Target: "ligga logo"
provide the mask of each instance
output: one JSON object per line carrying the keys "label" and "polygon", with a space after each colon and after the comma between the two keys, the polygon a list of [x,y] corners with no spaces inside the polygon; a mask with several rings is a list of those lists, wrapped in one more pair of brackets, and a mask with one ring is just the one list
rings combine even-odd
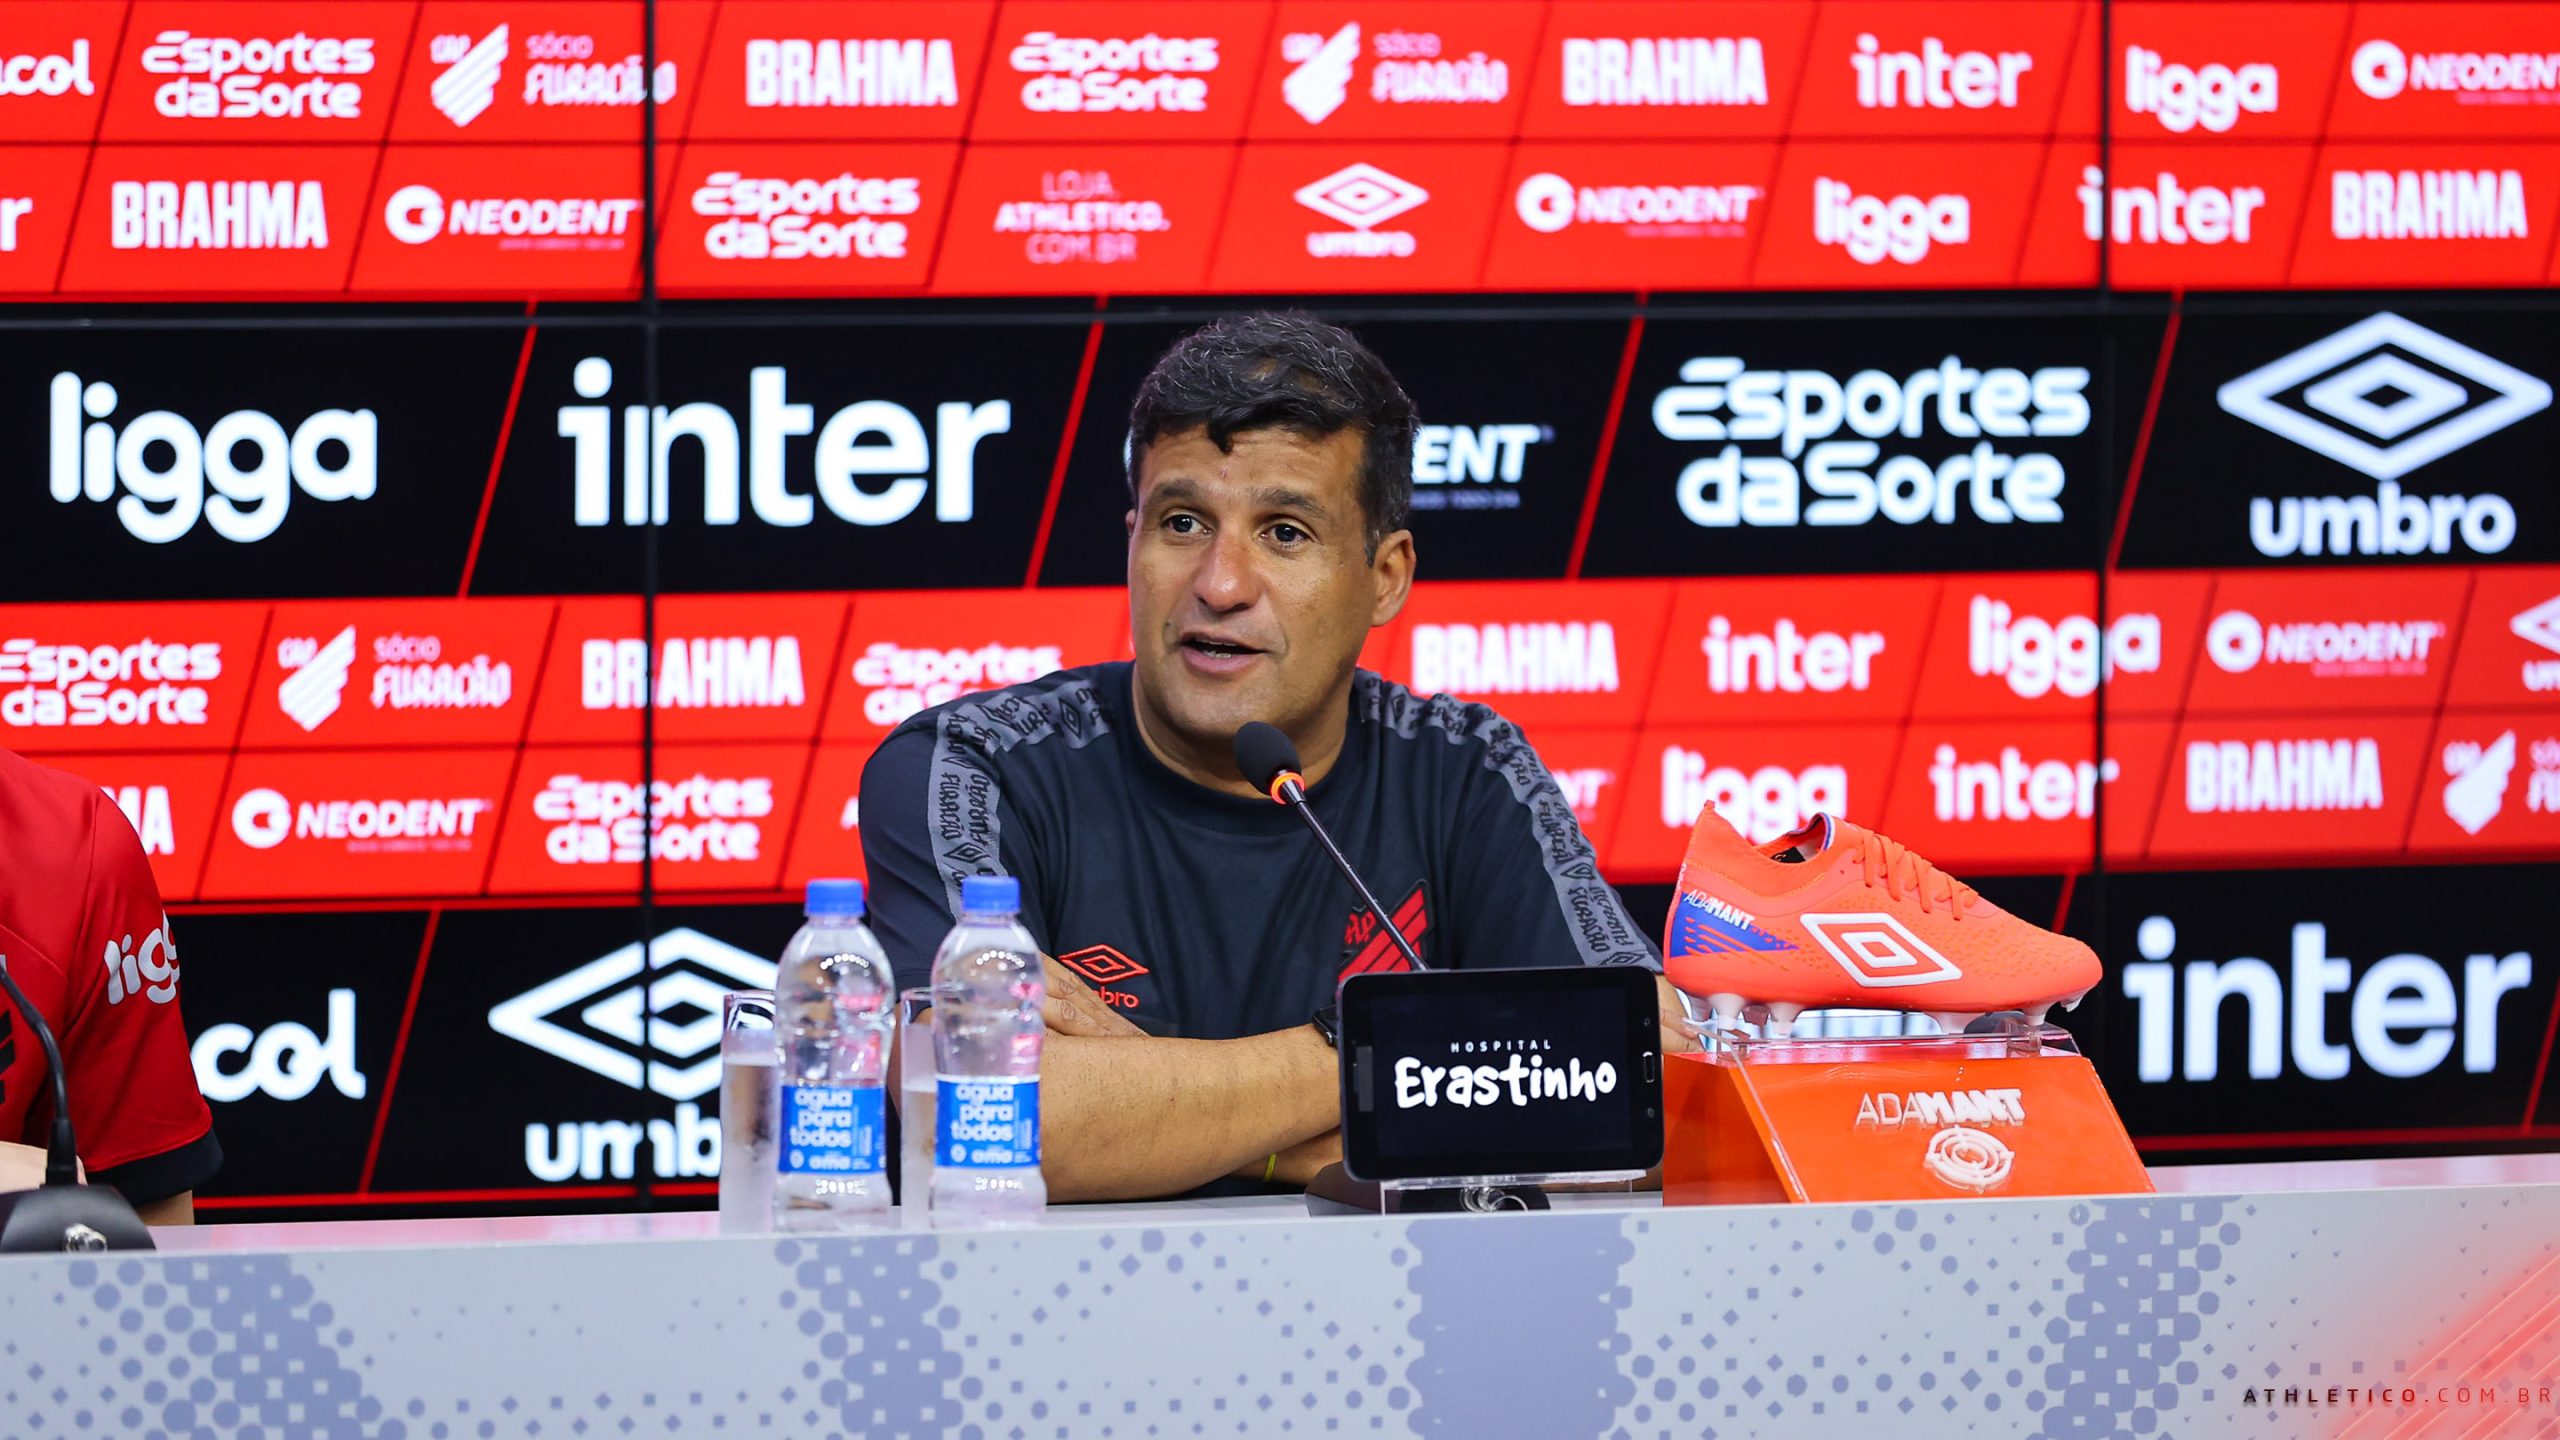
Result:
{"label": "ligga logo", "polygon": [[241,410],[224,415],[203,430],[169,410],[153,410],[131,418],[120,433],[110,421],[122,400],[115,385],[65,372],[54,375],[50,386],[49,485],[53,500],[65,504],[114,500],[119,481],[127,492],[114,509],[127,532],[148,543],[165,544],[186,536],[201,519],[225,539],[246,545],[267,538],[284,522],[295,488],[320,501],[368,500],[376,491],[378,426],[374,410],[327,409],[312,414],[291,430],[265,411]]}

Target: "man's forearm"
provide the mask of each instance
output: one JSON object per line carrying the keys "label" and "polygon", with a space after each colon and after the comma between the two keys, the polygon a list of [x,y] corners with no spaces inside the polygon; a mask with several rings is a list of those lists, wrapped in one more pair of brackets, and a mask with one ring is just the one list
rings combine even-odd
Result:
{"label": "man's forearm", "polygon": [[1227,1041],[1094,1038],[1050,1033],[1042,1057],[1043,1172],[1052,1201],[1152,1198],[1180,1193],[1329,1131],[1339,1122],[1335,1053],[1310,1026]]}

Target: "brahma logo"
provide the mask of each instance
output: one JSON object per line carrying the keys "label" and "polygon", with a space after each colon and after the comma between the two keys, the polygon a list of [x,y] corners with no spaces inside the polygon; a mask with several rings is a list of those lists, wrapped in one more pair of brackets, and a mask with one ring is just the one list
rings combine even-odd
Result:
{"label": "brahma logo", "polygon": [[2158,615],[2139,611],[2113,617],[2102,644],[2096,621],[2084,615],[2067,615],[2058,621],[2015,613],[2007,602],[1977,593],[1968,604],[1968,667],[1975,676],[2003,678],[2014,694],[2026,699],[2038,699],[2058,689],[2066,697],[2077,699],[2093,695],[2102,677],[2111,678],[2119,667],[2130,673],[2155,673],[2161,663],[2162,629]]}
{"label": "brahma logo", "polygon": [[2350,58],[2350,74],[2357,88],[2371,100],[2392,100],[2407,91],[2452,93],[2465,104],[2507,103],[2510,96],[2549,96],[2560,91],[2560,52],[2440,52],[2411,55],[2389,39],[2376,38],[2360,45]]}
{"label": "brahma logo", "polygon": [[1789,834],[1821,814],[1846,814],[1849,808],[1846,767],[1818,763],[1799,771],[1776,765],[1761,766],[1747,775],[1735,766],[1712,764],[1706,755],[1675,745],[1666,746],[1661,757],[1661,822],[1667,827],[1687,832],[1710,806],[1755,845]]}
{"label": "brahma logo", "polygon": [[132,934],[108,939],[101,954],[106,974],[106,995],[109,1006],[119,1005],[125,998],[137,996],[155,1005],[169,1004],[176,997],[180,972],[173,934],[164,913],[158,926],[145,933],[138,944]]}
{"label": "brahma logo", "polygon": [[479,819],[497,809],[495,800],[485,797],[333,799],[295,803],[274,788],[260,787],[242,793],[231,811],[233,834],[251,850],[271,850],[290,839],[341,842],[350,855],[467,851],[473,847]]}
{"label": "brahma logo", "polygon": [[994,642],[974,649],[921,647],[911,648],[887,640],[874,642],[851,663],[850,678],[864,690],[861,703],[866,722],[888,728],[923,710],[971,694],[1029,682],[1063,667],[1063,647],[1052,645],[1017,646]]}
{"label": "brahma logo", "polygon": [[948,37],[931,39],[841,38],[751,38],[744,45],[745,103],[749,108],[951,108],[959,104],[954,49]]}
{"label": "brahma logo", "polygon": [[312,732],[338,711],[356,654],[356,632],[350,625],[324,643],[306,637],[288,637],[278,642],[278,664],[288,673],[278,686],[277,699],[281,711],[306,733]]}
{"label": "brahma logo", "polygon": [[1011,70],[1034,77],[1022,83],[1022,106],[1034,112],[1095,114],[1165,112],[1198,113],[1207,109],[1209,81],[1204,77],[1220,68],[1216,37],[1166,37],[1151,32],[1134,38],[1066,36],[1040,29],[1027,34],[1007,55]]}
{"label": "brahma logo", "polygon": [[[110,422],[122,398],[114,385],[64,372],[54,375],[50,389],[50,494],[59,503],[114,500],[118,481],[128,492],[114,508],[127,533],[154,545],[185,537],[202,517],[223,538],[243,545],[265,539],[283,523],[295,488],[317,501],[369,500],[376,490],[378,421],[372,410],[319,410],[288,431],[277,418],[256,409],[231,412],[201,431],[185,418],[162,409],[136,416],[120,433]],[[206,498],[208,479],[218,493]],[[243,466],[244,449],[255,458]]]}
{"label": "brahma logo", "polygon": [[509,28],[503,23],[475,43],[468,34],[432,36],[429,48],[429,59],[446,67],[431,84],[430,97],[435,108],[457,127],[466,127],[493,104],[509,44]]}
{"label": "brahma logo", "polygon": [[444,235],[553,243],[503,245],[499,248],[565,248],[556,242],[626,236],[642,202],[636,197],[467,198],[448,205],[441,193],[427,184],[409,184],[394,192],[384,206],[384,224],[394,238],[407,245],[423,245]]}
{"label": "brahma logo", "polygon": [[1927,773],[1931,782],[1934,814],[1941,822],[2087,820],[2094,815],[2097,787],[2120,778],[2120,763],[2112,758],[2102,761],[2048,759],[2029,763],[2016,746],[2002,746],[1996,760],[1961,760],[1954,744],[1939,744]]}
{"label": "brahma logo", "polygon": [[[644,852],[659,862],[750,862],[762,858],[763,822],[774,813],[774,783],[769,776],[715,778],[701,772],[689,778],[652,780],[645,795],[639,784],[567,774],[552,775],[532,800],[534,816],[549,827],[544,839],[545,855],[560,865],[639,864]],[[648,813],[644,831],[644,797]]]}
{"label": "brahma logo", "polygon": [[1768,105],[1769,95],[1763,43],[1758,37],[1617,38],[1568,36],[1562,40],[1562,99],[1570,107]]}
{"label": "brahma logo", "polygon": [[0,98],[38,96],[53,98],[76,92],[84,96],[96,94],[90,72],[91,44],[87,38],[74,40],[70,54],[0,54]]}
{"label": "brahma logo", "polygon": [[2020,78],[2034,67],[2029,52],[1953,51],[1936,36],[1923,37],[1919,51],[1883,50],[1874,34],[1862,33],[1855,37],[1856,52],[1848,58],[1855,76],[1856,103],[1863,108],[1985,109],[2018,107]]}
{"label": "brahma logo", "polygon": [[1882,197],[1857,193],[1849,184],[1818,176],[1814,188],[1814,234],[1817,245],[1844,247],[1855,262],[1871,266],[1888,258],[1905,265],[1920,263],[1936,244],[1964,244],[1970,241],[1970,200],[1956,193],[1924,198],[1908,194]]}
{"label": "brahma logo", "polygon": [[2381,810],[2385,803],[2377,742],[2367,736],[2327,739],[2192,741],[2186,745],[2184,804],[2190,814],[2239,814]]}
{"label": "brahma logo", "polygon": [[1899,918],[1884,912],[1802,914],[1798,922],[1823,950],[1862,988],[1895,989],[1933,984],[1962,978],[1962,969],[1914,933]]}
{"label": "brahma logo", "polygon": [[1693,238],[1697,237],[1744,238],[1752,209],[1765,195],[1760,186],[1639,185],[1579,186],[1555,172],[1542,172],[1525,178],[1515,193],[1515,213],[1522,222],[1542,234],[1557,234],[1577,223],[1613,225],[1637,237]]}
{"label": "brahma logo", "polygon": [[[1950,354],[1937,367],[1902,376],[1881,370],[1859,370],[1844,382],[1821,370],[1752,370],[1737,356],[1695,357],[1681,364],[1679,385],[1658,391],[1650,410],[1657,433],[1674,442],[1776,441],[1779,454],[1745,456],[1739,444],[1726,442],[1718,455],[1689,462],[1677,479],[1675,493],[1680,512],[1694,525],[1713,528],[1862,525],[1880,516],[1894,524],[1955,523],[1961,498],[1975,517],[1989,524],[2060,522],[2065,470],[2055,455],[2037,451],[2014,455],[1995,448],[1991,437],[2071,437],[2088,430],[2090,370],[2078,367],[1972,369]],[[1876,442],[1891,437],[1918,439],[1933,419],[1945,435],[1975,443],[1935,464],[1904,452],[1886,456]],[[1859,438],[1832,440],[1844,426]],[[1822,498],[1804,502],[1806,488]]]}
{"label": "brahma logo", "polygon": [[587,710],[638,709],[653,703],[656,709],[759,709],[801,706],[807,701],[799,637],[787,634],[778,636],[669,636],[662,639],[655,678],[650,677],[648,643],[638,638],[591,638],[582,640],[580,705]]}
{"label": "brahma logo", "polygon": [[[790,402],[784,366],[752,368],[745,442],[747,507],[764,524],[788,528],[810,525],[818,501],[845,523],[877,527],[905,520],[932,494],[934,519],[953,524],[974,518],[975,456],[980,441],[1012,429],[1011,401],[945,402],[936,408],[932,445],[915,412],[888,400],[864,400],[845,405],[818,427],[812,405]],[[703,524],[732,526],[740,521],[740,426],[730,410],[714,402],[698,401],[675,406],[658,417],[656,465],[625,464],[619,520],[623,525],[668,524],[668,455],[674,444],[688,439],[702,446]],[[572,443],[573,523],[585,528],[614,524],[615,414],[606,405],[572,405],[558,409],[556,431]],[[814,496],[789,489],[785,442],[815,432]],[[591,355],[575,363],[572,386],[583,399],[602,399],[615,380],[610,361]],[[626,437],[649,433],[644,406],[623,406],[621,430]],[[892,477],[878,490],[863,488],[862,479]]]}
{"label": "brahma logo", "polygon": [[1800,632],[1791,619],[1780,617],[1771,632],[1737,634],[1730,620],[1721,614],[1710,617],[1700,647],[1706,662],[1706,686],[1712,693],[1834,693],[1844,689],[1863,693],[1871,687],[1873,662],[1887,646],[1882,632]]}
{"label": "brahma logo", "polygon": [[2432,646],[2447,637],[2448,626],[2438,621],[2300,622],[2266,626],[2248,612],[2235,610],[2218,613],[2207,629],[2205,649],[2219,669],[2232,674],[2246,673],[2261,664],[2303,666],[2320,678],[2426,675]]}
{"label": "brahma logo", "polygon": [[2225,243],[2249,244],[2254,238],[2254,216],[2268,202],[2264,188],[2255,186],[2224,187],[2184,185],[2173,172],[2157,171],[2153,182],[2108,187],[2102,167],[2086,166],[2076,193],[2082,204],[2084,236],[2093,241],[2106,237],[2116,244],[2218,245]]}
{"label": "brahma logo", "polygon": [[116,180],[110,190],[110,247],[119,250],[323,250],[330,247],[324,188],[319,180]]}
{"label": "brahma logo", "polygon": [[2341,170],[2331,173],[2331,234],[2340,240],[2530,239],[2523,177],[2517,170]]}
{"label": "brahma logo", "polygon": [[673,1101],[695,1101],[719,1086],[722,997],[731,990],[773,988],[777,964],[689,928],[676,928],[647,944],[634,942],[492,1007],[487,1018],[493,1031],[631,1089],[649,1091]]}
{"label": "brahma logo", "polygon": [[2450,779],[2441,792],[2445,814],[2467,834],[2475,836],[2501,813],[2517,754],[2516,732],[2509,729],[2488,745],[2463,741],[2448,743],[2442,754],[2443,769]]}
{"label": "brahma logo", "polygon": [[[2560,596],[2554,598],[2510,618],[2510,627],[2515,636],[2560,655]],[[2560,660],[2533,659],[2523,662],[2521,677],[2524,686],[2529,692],[2542,693],[2560,690]]]}
{"label": "brahma logo", "polygon": [[912,230],[905,219],[921,210],[921,179],[914,176],[857,177],[848,170],[826,178],[781,179],[746,176],[737,171],[721,171],[708,176],[689,198],[694,214],[715,220],[705,233],[705,251],[716,259],[904,259],[908,254]]}
{"label": "brahma logo", "polygon": [[1417,240],[1409,231],[1375,229],[1382,223],[1428,202],[1430,192],[1364,161],[1341,169],[1299,188],[1293,195],[1299,204],[1354,228],[1342,231],[1311,231],[1306,238],[1308,254],[1320,258],[1353,257],[1409,257],[1417,251]]}
{"label": "brahma logo", "polygon": [[1411,640],[1413,688],[1420,693],[1495,694],[1616,693],[1620,679],[1613,625],[1607,622],[1535,622],[1508,624],[1415,624]]}
{"label": "brahma logo", "polygon": [[[1373,45],[1378,61],[1371,75],[1370,98],[1381,105],[1501,103],[1510,93],[1508,64],[1479,50],[1444,58],[1442,37],[1438,33],[1389,30],[1375,35]],[[1309,124],[1321,124],[1347,100],[1361,50],[1361,26],[1354,20],[1332,33],[1293,33],[1282,37],[1282,58],[1297,67],[1283,80],[1283,100]]]}
{"label": "brahma logo", "polygon": [[[254,1032],[244,1025],[226,1022],[207,1026],[192,1045],[190,1055],[199,1090],[215,1103],[235,1103],[261,1093],[281,1101],[296,1101],[311,1095],[325,1077],[345,1099],[364,1099],[369,1079],[359,1070],[356,1052],[356,995],[351,989],[328,991],[325,1036],[298,1021],[287,1021]],[[248,1057],[237,1070],[227,1070],[224,1064],[231,1055]]]}
{"label": "brahma logo", "polygon": [[161,32],[141,51],[140,64],[150,74],[176,76],[154,91],[154,108],[163,116],[185,119],[310,117],[316,119],[353,119],[362,116],[363,86],[349,77],[371,74],[376,65],[372,38],[315,37],[303,32],[276,38],[200,37],[180,28]]}
{"label": "brahma logo", "polygon": [[2185,134],[2198,125],[2218,135],[2231,131],[2242,114],[2272,115],[2279,109],[2279,75],[2275,65],[2261,62],[2234,66],[2212,61],[2198,67],[2166,60],[2161,53],[2133,43],[2125,51],[2123,94],[2127,111],[2150,115],[2169,133]]}
{"label": "brahma logo", "polygon": [[110,727],[199,726],[208,724],[210,693],[204,683],[220,677],[223,664],[219,642],[169,643],[147,638],[124,645],[51,644],[19,635],[0,642],[0,724],[23,730]]}
{"label": "brahma logo", "polygon": [[[2137,926],[2136,947],[2143,959],[2122,967],[2123,992],[2136,1003],[2137,1075],[2144,1084],[2219,1079],[2224,1009],[2235,998],[2243,1006],[2249,1080],[2280,1078],[2288,1050],[2295,1069],[2308,1080],[2327,1081],[2347,1077],[2352,1059],[2384,1077],[2409,1078],[2435,1071],[2454,1052],[2458,1030],[2464,1073],[2485,1075],[2498,1069],[2498,1009],[2503,998],[2532,985],[2531,953],[2474,953],[2465,960],[2460,990],[2445,966],[2423,954],[2398,953],[2357,970],[2349,959],[2329,956],[2326,924],[2311,920],[2291,925],[2289,977],[2260,957],[2175,962],[2179,929],[2168,916],[2152,915]],[[2350,1045],[2331,1040],[2331,997],[2346,995]]]}
{"label": "brahma logo", "polygon": [[161,785],[128,785],[120,787],[102,786],[102,791],[118,808],[133,827],[146,855],[167,857],[174,855],[175,832],[172,801],[168,787]]}

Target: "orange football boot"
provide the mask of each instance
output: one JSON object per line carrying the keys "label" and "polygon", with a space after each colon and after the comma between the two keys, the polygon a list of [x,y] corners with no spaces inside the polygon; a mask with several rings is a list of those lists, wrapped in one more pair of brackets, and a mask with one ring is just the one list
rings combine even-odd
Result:
{"label": "orange football boot", "polygon": [[2073,1006],[2101,980],[2101,964],[2088,946],[2021,921],[1887,837],[1822,814],[1801,829],[1755,849],[1711,806],[1700,815],[1686,852],[1665,934],[1665,969],[1674,987],[1708,1002],[1721,1022],[1732,1023],[1747,1004],[1767,1006],[1769,1035],[1786,1036],[1803,1010],[1829,1008],[1895,1009],[1932,1014],[1951,1033],[1985,1013],[2017,1009],[2039,1024],[2053,1005]]}

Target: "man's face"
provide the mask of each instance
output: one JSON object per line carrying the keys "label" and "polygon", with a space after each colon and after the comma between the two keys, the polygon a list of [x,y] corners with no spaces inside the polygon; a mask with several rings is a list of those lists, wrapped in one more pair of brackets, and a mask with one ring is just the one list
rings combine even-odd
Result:
{"label": "man's face", "polygon": [[1352,430],[1313,440],[1279,428],[1239,433],[1224,454],[1198,428],[1158,438],[1139,458],[1138,508],[1131,513],[1128,570],[1136,675],[1143,704],[1194,754],[1223,756],[1237,728],[1253,719],[1275,724],[1305,746],[1344,693],[1370,628],[1393,618],[1403,603],[1413,567],[1410,535],[1398,530],[1381,541],[1374,561],[1365,552],[1360,477],[1364,439]]}

